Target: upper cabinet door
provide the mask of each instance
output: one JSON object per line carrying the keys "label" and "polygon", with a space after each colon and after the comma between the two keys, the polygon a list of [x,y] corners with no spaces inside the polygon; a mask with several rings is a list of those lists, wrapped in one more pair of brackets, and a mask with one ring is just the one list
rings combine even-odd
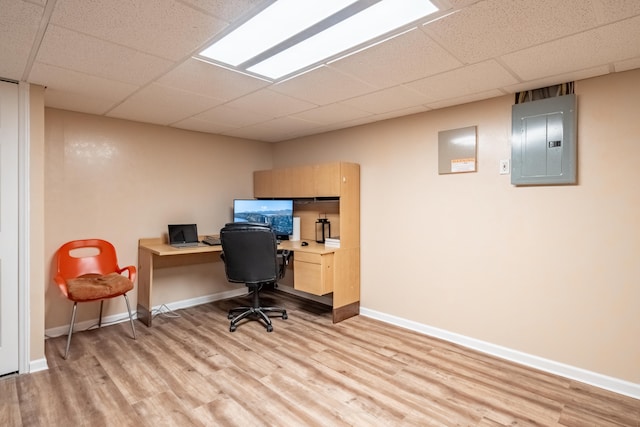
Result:
{"label": "upper cabinet door", "polygon": [[261,171],[254,171],[253,177],[254,195],[255,198],[263,198],[272,197],[273,191],[273,187],[272,170],[263,170]]}
{"label": "upper cabinet door", "polygon": [[340,176],[341,170],[339,161],[335,163],[317,165],[312,168],[314,168],[315,196],[318,197],[331,197],[340,196]]}
{"label": "upper cabinet door", "polygon": [[327,164],[258,171],[254,171],[254,198],[297,198],[320,197],[339,197],[341,192],[341,162]]}
{"label": "upper cabinet door", "polygon": [[301,167],[292,168],[291,181],[291,194],[287,197],[300,198],[315,197],[314,174],[314,166],[303,166]]}

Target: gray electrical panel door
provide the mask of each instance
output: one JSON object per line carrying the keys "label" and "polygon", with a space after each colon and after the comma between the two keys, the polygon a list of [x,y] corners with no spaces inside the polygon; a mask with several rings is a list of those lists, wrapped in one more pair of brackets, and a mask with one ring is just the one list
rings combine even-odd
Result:
{"label": "gray electrical panel door", "polygon": [[515,185],[574,184],[577,178],[576,169],[576,99],[575,94],[562,96],[518,104],[512,106],[512,141],[511,160],[512,166],[511,183]]}

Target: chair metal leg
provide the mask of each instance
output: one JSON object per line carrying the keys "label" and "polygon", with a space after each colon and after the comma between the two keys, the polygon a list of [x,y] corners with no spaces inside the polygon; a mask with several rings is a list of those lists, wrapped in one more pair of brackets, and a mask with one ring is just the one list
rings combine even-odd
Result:
{"label": "chair metal leg", "polygon": [[126,294],[123,294],[124,297],[126,302],[127,308],[129,315],[130,324],[132,329],[133,339],[136,340],[136,336],[134,324],[132,315],[128,298]]}
{"label": "chair metal leg", "polygon": [[102,315],[103,311],[103,306],[104,300],[101,300],[100,303],[100,308],[99,317],[98,328],[101,328]]}
{"label": "chair metal leg", "polygon": [[69,328],[68,337],[64,357],[65,361],[67,358],[70,346],[71,339],[72,337],[76,314],[77,304],[77,302],[74,302],[72,313],[71,322]]}

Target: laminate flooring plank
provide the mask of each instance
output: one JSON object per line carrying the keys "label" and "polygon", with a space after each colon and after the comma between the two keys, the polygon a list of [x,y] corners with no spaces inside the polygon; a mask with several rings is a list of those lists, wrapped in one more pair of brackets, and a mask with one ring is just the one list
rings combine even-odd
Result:
{"label": "laminate flooring plank", "polygon": [[21,376],[18,385],[20,394],[23,425],[32,426],[68,425],[81,426],[131,426],[138,425],[140,421],[107,373],[93,356],[85,355],[67,366],[54,368],[47,371]]}
{"label": "laminate flooring plank", "polygon": [[376,386],[367,392],[368,397],[375,400],[378,406],[383,407],[395,417],[399,419],[422,419],[438,415],[455,422],[468,424],[476,422],[481,416],[463,405],[457,405],[451,401],[439,401],[436,406],[432,406],[431,396],[421,394],[419,390],[413,390],[409,392],[405,389],[403,382],[397,381],[396,376],[401,370],[392,374],[387,374],[363,364],[357,359],[357,355],[347,356],[343,353],[339,353],[329,350],[318,355],[314,358],[317,363],[322,364],[338,372],[343,373],[358,384],[375,384]]}
{"label": "laminate flooring plank", "polygon": [[306,414],[303,407],[298,405],[294,406],[243,370],[235,367],[221,370],[211,375],[210,378],[224,393],[232,398],[246,410],[269,425],[296,426],[313,425],[313,419]]}
{"label": "laminate flooring plank", "polygon": [[[231,333],[227,330],[219,331],[216,329],[209,329],[205,332],[218,342],[218,352],[232,363],[234,367],[237,367],[256,377],[267,375],[278,367],[274,361],[267,359],[252,349],[248,342],[242,340],[241,337],[234,337],[235,333]],[[224,342],[224,346],[219,344]]]}
{"label": "laminate flooring plank", "polygon": [[132,344],[127,341],[120,341],[121,335],[115,335],[109,340],[105,340],[96,350],[100,355],[100,362],[116,384],[119,390],[130,404],[154,395],[160,390],[164,390],[167,386],[162,374],[164,370],[164,365],[159,354],[149,355],[139,351],[143,343]]}
{"label": "laminate flooring plank", "polygon": [[333,325],[331,308],[293,295],[265,290],[262,302],[287,308],[289,319],[273,318],[274,331],[269,334],[259,322],[250,321],[229,332],[228,309],[248,303],[247,295],[155,316],[152,329],[136,322],[137,341],[132,339],[129,322],[74,333],[69,360],[62,359],[67,336],[46,339],[45,348],[49,370],[0,380],[0,426],[163,426],[357,426],[471,426],[475,427],[518,426],[617,426],[640,427],[640,401],[468,349],[458,345],[359,315]]}
{"label": "laminate flooring plank", "polygon": [[621,396],[609,391],[575,381],[572,381],[569,392],[562,398],[566,402],[566,406],[574,411],[579,408],[584,412],[590,416],[594,416],[624,425],[636,425],[640,426],[640,401],[626,396]]}
{"label": "laminate flooring plank", "polygon": [[[560,425],[566,427],[582,427],[586,426],[609,427],[617,427],[634,425],[628,422],[620,421],[620,422],[612,420],[611,415],[604,418],[583,408],[568,406],[562,412],[559,422]],[[637,422],[635,425],[640,425]]]}
{"label": "laminate flooring plank", "polygon": [[409,367],[404,372],[411,378],[424,377],[438,388],[437,393],[441,393],[458,402],[464,402],[468,406],[473,406],[485,414],[493,414],[493,419],[513,419],[513,421],[526,422],[526,425],[549,425],[556,422],[559,416],[560,405],[551,406],[546,403],[539,403],[513,395],[498,388],[478,382],[447,372],[434,373],[430,370],[413,367]]}
{"label": "laminate flooring plank", "polygon": [[0,426],[16,426],[22,424],[18,394],[16,383],[16,377],[11,377],[9,378],[4,378],[0,379]]}
{"label": "laminate flooring plank", "polygon": [[133,407],[143,422],[141,425],[151,427],[161,427],[188,426],[207,427],[193,415],[193,409],[183,405],[183,401],[179,398],[171,391],[164,391],[155,395],[136,402]]}
{"label": "laminate flooring plank", "polygon": [[287,369],[280,369],[267,376],[260,379],[261,383],[270,388],[275,393],[290,402],[290,406],[298,406],[303,409],[309,418],[313,419],[313,425],[324,426],[334,426],[339,427],[350,426],[363,421],[362,419],[350,417],[346,405],[336,400],[330,395],[323,395],[323,399],[318,399],[318,392],[307,384],[306,380]]}
{"label": "laminate flooring plank", "polygon": [[245,407],[234,399],[226,395],[221,395],[220,398],[199,407],[193,411],[193,418],[206,426],[229,427],[240,426],[263,427],[271,427],[261,419],[245,409]]}

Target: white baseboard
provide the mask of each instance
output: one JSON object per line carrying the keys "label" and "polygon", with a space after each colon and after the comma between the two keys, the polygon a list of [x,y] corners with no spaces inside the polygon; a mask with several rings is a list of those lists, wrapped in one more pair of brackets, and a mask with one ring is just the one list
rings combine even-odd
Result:
{"label": "white baseboard", "polygon": [[[244,287],[236,289],[217,293],[195,298],[168,303],[152,307],[152,312],[160,310],[163,306],[173,310],[177,310],[199,305],[243,295],[247,294],[247,289]],[[102,322],[103,326],[129,321],[129,317],[127,312],[120,313],[107,316],[103,316]],[[57,327],[51,328],[45,330],[45,335],[48,339],[68,334],[69,324]],[[75,323],[74,331],[80,331],[85,330],[97,324],[98,319],[97,318]],[[133,312],[134,319],[137,319],[137,313]]]}
{"label": "white baseboard", "polygon": [[591,385],[640,400],[640,384],[630,382],[586,370],[497,345],[458,334],[373,310],[361,307],[359,311],[361,315],[431,336],[494,356],[550,373]]}
{"label": "white baseboard", "polygon": [[41,358],[43,359],[34,360],[30,361],[29,366],[29,373],[34,373],[39,371],[43,371],[48,369],[48,366],[46,358]]}

